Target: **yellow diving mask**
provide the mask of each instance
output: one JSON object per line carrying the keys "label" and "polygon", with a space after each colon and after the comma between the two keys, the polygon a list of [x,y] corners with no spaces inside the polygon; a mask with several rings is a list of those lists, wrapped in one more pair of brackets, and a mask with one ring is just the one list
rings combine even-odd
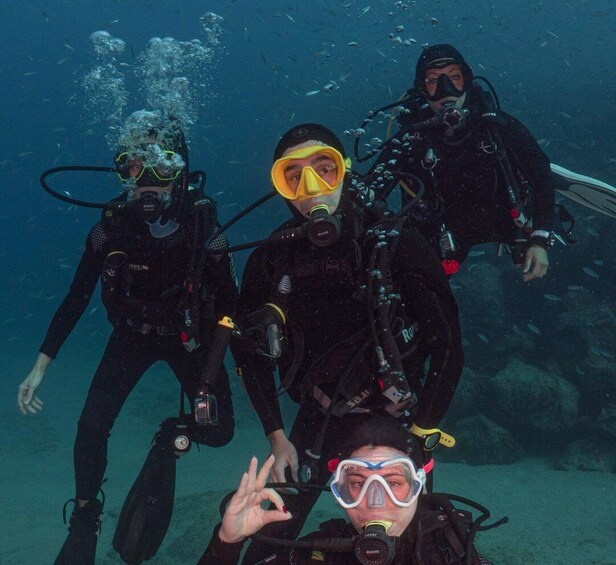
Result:
{"label": "yellow diving mask", "polygon": [[176,151],[162,149],[158,144],[149,144],[131,151],[123,151],[117,154],[114,159],[116,171],[121,180],[126,181],[132,178],[136,182],[143,176],[146,170],[151,172],[149,180],[155,184],[159,181],[164,183],[168,183],[177,179],[185,168],[185,164],[180,155]]}
{"label": "yellow diving mask", "polygon": [[341,153],[333,147],[320,145],[311,145],[294,151],[276,160],[271,168],[271,180],[277,192],[287,200],[302,200],[331,193],[338,188],[351,164],[351,159],[343,157]]}

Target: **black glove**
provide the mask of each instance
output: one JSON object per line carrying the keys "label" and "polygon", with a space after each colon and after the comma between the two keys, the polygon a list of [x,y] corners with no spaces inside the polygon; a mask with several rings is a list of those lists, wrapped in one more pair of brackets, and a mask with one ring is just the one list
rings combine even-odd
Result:
{"label": "black glove", "polygon": [[286,319],[285,315],[281,308],[272,303],[268,303],[251,314],[247,318],[247,323],[248,327],[242,332],[244,337],[252,340],[255,344],[255,351],[260,355],[275,359],[279,358],[281,354],[281,347],[282,333]]}

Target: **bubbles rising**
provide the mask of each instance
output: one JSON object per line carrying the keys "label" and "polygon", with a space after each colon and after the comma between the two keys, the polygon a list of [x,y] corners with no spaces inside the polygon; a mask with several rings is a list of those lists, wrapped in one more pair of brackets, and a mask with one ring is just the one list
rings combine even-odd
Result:
{"label": "bubbles rising", "polygon": [[213,96],[211,89],[214,58],[219,49],[223,18],[210,12],[200,17],[203,33],[203,38],[183,41],[170,37],[153,37],[148,41],[144,50],[136,58],[132,47],[133,58],[123,61],[121,57],[126,48],[126,42],[103,30],[93,32],[89,38],[96,57],[96,64],[80,79],[85,95],[84,106],[88,122],[95,121],[104,123],[108,126],[107,140],[112,148],[118,144],[118,136],[124,136],[122,122],[129,98],[126,72],[132,71],[138,82],[138,88],[131,94],[140,94],[149,107],[161,111],[163,115],[170,116],[187,132]]}
{"label": "bubbles rising", "polygon": [[189,41],[179,41],[170,37],[154,37],[149,40],[145,51],[138,58],[139,65],[135,71],[136,76],[141,79],[142,84],[141,89],[149,106],[155,108],[160,108],[177,118],[185,128],[196,121],[200,101],[197,96],[196,88],[191,85],[191,78],[200,75],[200,83],[202,76],[207,76],[207,64],[211,62],[213,57],[213,50],[197,39]]}
{"label": "bubbles rising", "polygon": [[81,81],[85,96],[85,109],[89,118],[108,123],[111,129],[115,128],[121,119],[128,100],[128,94],[125,84],[125,77],[116,64],[115,56],[122,54],[126,46],[125,42],[121,39],[114,37],[106,31],[100,30],[93,32],[90,36],[90,41],[99,63],[84,75]]}
{"label": "bubbles rising", "polygon": [[106,31],[101,30],[93,32],[90,36],[90,40],[97,55],[104,57],[112,56],[120,54],[124,52],[126,45],[122,39],[114,37]]}
{"label": "bubbles rising", "polygon": [[218,38],[222,35],[223,31],[221,26],[224,19],[220,16],[212,12],[208,12],[201,17],[200,19],[206,40],[207,43],[214,46],[219,44]]}

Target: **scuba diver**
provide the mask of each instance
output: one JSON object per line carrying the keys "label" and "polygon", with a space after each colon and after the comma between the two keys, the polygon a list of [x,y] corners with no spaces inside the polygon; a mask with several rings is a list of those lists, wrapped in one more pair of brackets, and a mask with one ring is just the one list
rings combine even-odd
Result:
{"label": "scuba diver", "polygon": [[[276,482],[285,482],[285,468],[293,479],[312,484],[324,484],[328,481],[327,457],[358,424],[379,414],[400,419],[432,449],[440,443],[451,447],[455,440],[437,428],[452,400],[462,369],[463,357],[457,307],[436,254],[421,235],[406,225],[407,219],[371,202],[353,184],[350,162],[339,139],[329,129],[317,124],[301,124],[284,133],[275,149],[271,177],[275,189],[285,200],[293,216],[250,254],[243,275],[236,317],[242,335],[230,343],[238,369],[276,458],[271,473]],[[267,534],[295,539],[318,496],[319,491],[304,491],[285,502],[295,518],[288,522],[269,526]],[[300,407],[289,436],[285,431],[278,396],[285,390]],[[271,546],[255,542],[247,550],[245,563],[253,563],[268,556]],[[274,372],[278,368],[281,386],[276,388]],[[429,356],[429,367],[424,381],[424,363]]]}
{"label": "scuba diver", "polygon": [[[23,414],[39,412],[44,406],[37,393],[49,365],[87,307],[99,277],[103,302],[113,330],[91,384],[79,421],[74,450],[76,493],[67,537],[55,564],[93,564],[104,501],[98,499],[107,462],[108,437],[123,404],[144,373],[157,361],[166,361],[181,384],[180,416],[164,420],[154,437],[148,458],[124,505],[114,539],[114,547],[127,563],[139,563],[154,556],[167,530],[171,516],[175,483],[175,459],[189,450],[192,441],[214,447],[226,445],[234,435],[234,416],[228,379],[222,360],[203,378],[211,340],[216,336],[217,321],[233,315],[238,293],[230,255],[223,251],[228,245],[223,235],[209,242],[217,224],[216,203],[204,193],[205,172],[190,172],[187,144],[178,120],[158,112],[138,111],[127,119],[114,160],[115,167],[62,167],[56,170],[85,170],[116,172],[123,184],[123,194],[103,205],[102,217],[89,232],[84,251],[68,293],[53,318],[33,369],[19,387],[18,404]],[[196,410],[184,413],[184,396],[188,398]],[[55,195],[44,179],[55,170],[49,170],[40,178],[44,187]],[[189,183],[201,178],[201,187],[193,188]]]}
{"label": "scuba diver", "polygon": [[[425,48],[417,63],[414,84],[403,100],[382,109],[398,106],[398,132],[379,146],[381,150],[376,163],[367,174],[367,178],[378,178],[384,169],[394,166],[418,176],[427,189],[421,204],[413,209],[412,218],[417,228],[433,245],[439,254],[447,275],[455,274],[473,246],[495,241],[509,247],[514,262],[523,268],[525,282],[546,275],[549,263],[547,251],[553,240],[552,228],[555,204],[555,188],[549,160],[528,129],[512,116],[500,110],[495,93],[490,94],[480,86],[462,55],[452,45],[442,44]],[[416,193],[413,187],[403,181],[401,185],[403,202]]]}
{"label": "scuba diver", "polygon": [[[331,491],[336,501],[344,510],[348,519],[332,519],[321,524],[320,529],[297,540],[269,540],[277,548],[265,564],[310,564],[435,565],[456,564],[491,565],[490,561],[478,554],[473,544],[476,531],[488,529],[506,522],[506,518],[487,526],[480,526],[490,515],[486,509],[468,500],[450,495],[425,493],[426,473],[421,445],[417,437],[391,418],[380,418],[367,421],[357,427],[339,448],[338,456],[329,462],[333,478]],[[277,489],[265,484],[267,476],[274,463],[275,458],[271,455],[257,474],[257,459],[253,457],[226,509],[221,504],[222,521],[216,528],[199,564],[237,565],[246,538],[255,534],[266,524],[287,521],[292,518]],[[463,502],[480,510],[484,514],[473,522],[470,512],[462,512],[453,506],[451,499]],[[276,508],[266,510],[260,506],[263,501],[271,501]]]}

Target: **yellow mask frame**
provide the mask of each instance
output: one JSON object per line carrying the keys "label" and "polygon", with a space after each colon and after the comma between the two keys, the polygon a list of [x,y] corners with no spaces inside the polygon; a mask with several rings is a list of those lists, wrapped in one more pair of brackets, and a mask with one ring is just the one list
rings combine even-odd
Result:
{"label": "yellow mask frame", "polygon": [[[275,161],[271,170],[271,181],[276,191],[286,199],[291,201],[302,200],[331,193],[337,189],[343,180],[346,173],[351,167],[351,159],[343,157],[341,153],[333,147],[320,145],[312,145],[294,151]],[[318,174],[312,166],[304,166],[301,171],[301,176],[296,186],[292,186],[287,179],[285,174],[291,162],[306,159],[317,154],[322,154],[333,161],[336,171],[336,176],[334,182],[330,184]]]}

